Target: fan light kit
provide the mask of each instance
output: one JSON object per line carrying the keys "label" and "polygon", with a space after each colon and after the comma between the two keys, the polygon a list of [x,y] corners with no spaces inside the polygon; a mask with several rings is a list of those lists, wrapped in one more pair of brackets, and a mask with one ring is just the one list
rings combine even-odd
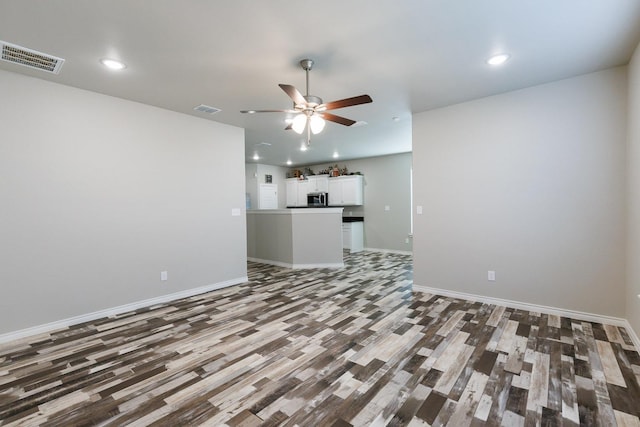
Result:
{"label": "fan light kit", "polygon": [[287,110],[242,110],[241,113],[252,114],[266,112],[283,112],[292,114],[296,114],[289,125],[285,129],[293,129],[297,134],[302,134],[306,127],[307,133],[307,146],[310,142],[311,134],[319,134],[324,128],[328,120],[346,126],[350,126],[356,123],[356,121],[326,112],[327,111],[373,102],[369,95],[362,95],[354,97],[326,103],[319,97],[315,96],[309,94],[309,71],[313,68],[314,61],[310,59],[304,59],[300,62],[300,66],[306,71],[306,95],[303,96],[294,86],[283,84],[279,84],[280,88],[293,100],[293,109]]}

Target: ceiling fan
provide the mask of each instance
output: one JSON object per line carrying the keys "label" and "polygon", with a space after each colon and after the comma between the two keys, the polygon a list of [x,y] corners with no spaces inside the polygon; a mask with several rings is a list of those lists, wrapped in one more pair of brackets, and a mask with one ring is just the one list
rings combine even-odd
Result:
{"label": "ceiling fan", "polygon": [[293,100],[293,109],[283,110],[242,110],[241,113],[282,112],[296,114],[291,124],[286,127],[285,130],[292,129],[299,134],[303,132],[306,126],[307,132],[307,145],[310,141],[311,133],[316,134],[322,131],[325,125],[325,121],[329,121],[346,126],[352,126],[356,121],[327,112],[328,111],[372,102],[370,95],[362,95],[330,102],[324,103],[320,97],[314,96],[309,94],[309,71],[313,68],[314,61],[310,59],[304,59],[300,61],[300,66],[306,71],[306,95],[303,96],[294,86],[285,84],[279,84],[280,88]]}

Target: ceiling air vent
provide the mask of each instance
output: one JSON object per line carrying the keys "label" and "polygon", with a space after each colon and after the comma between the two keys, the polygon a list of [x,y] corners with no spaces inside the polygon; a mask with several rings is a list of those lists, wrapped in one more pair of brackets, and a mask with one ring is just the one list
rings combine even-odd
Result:
{"label": "ceiling air vent", "polygon": [[210,114],[214,114],[219,112],[222,110],[217,108],[202,104],[194,108],[194,110],[205,113]]}
{"label": "ceiling air vent", "polygon": [[2,54],[1,59],[4,61],[25,66],[30,68],[48,72],[55,74],[58,74],[65,60],[57,57],[33,50],[1,41],[0,40],[0,45],[2,49]]}

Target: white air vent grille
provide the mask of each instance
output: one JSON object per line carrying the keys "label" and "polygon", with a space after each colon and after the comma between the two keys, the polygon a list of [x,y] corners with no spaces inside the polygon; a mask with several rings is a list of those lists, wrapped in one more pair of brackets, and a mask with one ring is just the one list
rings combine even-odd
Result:
{"label": "white air vent grille", "polygon": [[222,110],[217,108],[202,104],[194,108],[194,110],[205,113],[209,114],[213,114],[217,113],[221,111]]}
{"label": "white air vent grille", "polygon": [[0,44],[2,48],[2,54],[1,59],[4,61],[25,66],[30,68],[48,72],[55,74],[58,74],[65,60],[57,57],[2,41],[0,41]]}

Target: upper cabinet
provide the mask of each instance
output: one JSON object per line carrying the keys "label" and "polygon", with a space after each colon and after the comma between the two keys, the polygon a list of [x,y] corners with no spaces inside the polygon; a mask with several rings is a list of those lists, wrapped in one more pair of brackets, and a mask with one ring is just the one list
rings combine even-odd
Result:
{"label": "upper cabinet", "polygon": [[297,181],[299,181],[295,178],[286,179],[286,207],[294,207],[298,206],[298,201],[297,188],[298,190]]}
{"label": "upper cabinet", "polygon": [[300,180],[296,178],[290,178],[286,180],[286,207],[307,207],[307,193],[310,192],[309,187],[309,183],[305,180]]}
{"label": "upper cabinet", "polygon": [[308,187],[308,192],[329,192],[329,179],[328,175],[315,175],[307,177]]}
{"label": "upper cabinet", "polygon": [[287,207],[307,207],[307,193],[327,192],[329,187],[329,180],[328,175],[307,176],[307,179],[302,180],[295,178],[290,178],[286,179],[286,193]]}
{"label": "upper cabinet", "polygon": [[297,190],[297,206],[301,206],[306,207],[307,205],[307,194],[310,190],[309,191],[309,186],[307,181],[301,180],[303,181],[298,181]]}
{"label": "upper cabinet", "polygon": [[295,178],[290,178],[286,180],[286,191],[287,207],[307,207],[307,193],[328,192],[330,206],[354,206],[363,205],[363,175],[352,175],[329,178],[327,175],[315,175],[303,180]]}
{"label": "upper cabinet", "polygon": [[329,206],[354,206],[363,205],[363,176],[359,175],[350,175],[346,176],[342,176],[329,179],[328,185],[329,201]]}

